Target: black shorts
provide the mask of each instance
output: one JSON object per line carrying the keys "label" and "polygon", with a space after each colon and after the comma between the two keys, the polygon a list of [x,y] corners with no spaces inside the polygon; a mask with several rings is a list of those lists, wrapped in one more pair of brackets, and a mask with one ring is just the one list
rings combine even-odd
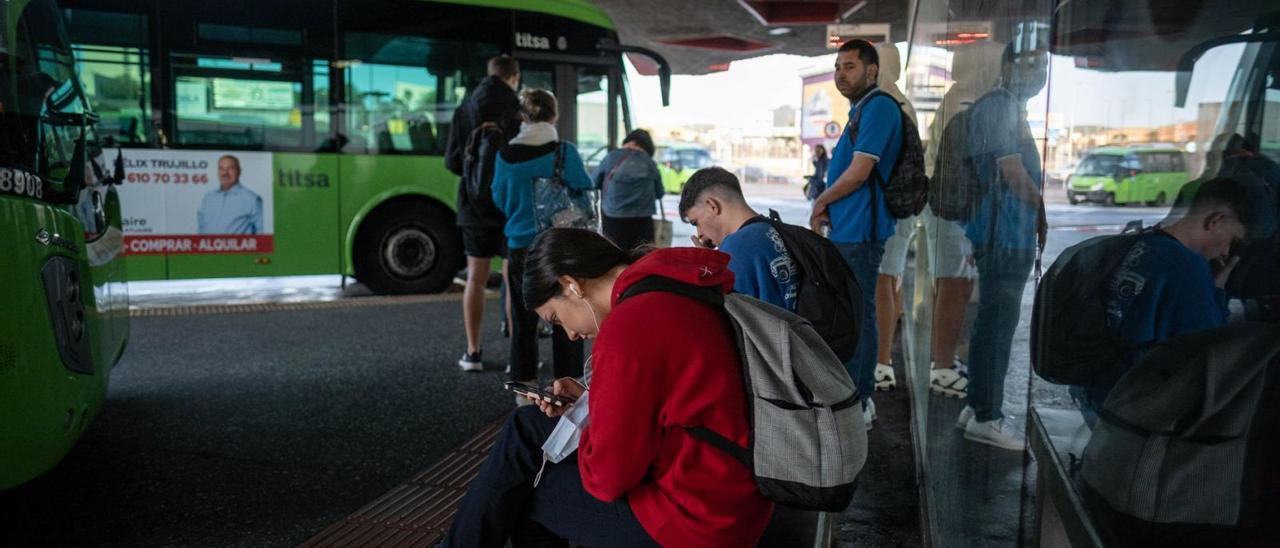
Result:
{"label": "black shorts", "polygon": [[489,258],[506,255],[506,239],[503,229],[499,227],[460,227],[465,255],[469,257],[480,258]]}

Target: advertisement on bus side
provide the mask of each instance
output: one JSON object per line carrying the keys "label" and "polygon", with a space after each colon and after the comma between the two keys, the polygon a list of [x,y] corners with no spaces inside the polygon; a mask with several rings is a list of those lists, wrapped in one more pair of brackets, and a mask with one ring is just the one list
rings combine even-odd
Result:
{"label": "advertisement on bus side", "polygon": [[127,178],[120,187],[126,253],[135,255],[186,254],[269,253],[274,250],[273,223],[272,154],[267,152],[124,149]]}

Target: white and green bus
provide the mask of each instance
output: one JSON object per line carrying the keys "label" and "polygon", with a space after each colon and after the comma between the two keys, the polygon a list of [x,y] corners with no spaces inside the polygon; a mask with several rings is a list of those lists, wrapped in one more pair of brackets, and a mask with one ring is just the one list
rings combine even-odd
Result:
{"label": "white and green bus", "polygon": [[524,86],[551,89],[561,101],[560,135],[578,144],[588,162],[615,146],[631,126],[622,58],[624,52],[655,54],[618,46],[610,18],[585,0],[278,0],[61,0],[85,90],[100,112],[102,134],[123,146],[129,178],[120,186],[129,279],[152,280],[338,273],[353,276],[377,293],[435,292],[445,289],[463,264],[460,237],[453,222],[457,178],[443,167],[443,154],[454,108],[485,75],[487,58],[505,52],[520,60]]}

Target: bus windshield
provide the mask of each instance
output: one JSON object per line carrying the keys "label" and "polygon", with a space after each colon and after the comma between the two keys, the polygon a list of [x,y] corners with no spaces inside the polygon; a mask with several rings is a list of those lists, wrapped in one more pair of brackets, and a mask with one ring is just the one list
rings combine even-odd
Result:
{"label": "bus windshield", "polygon": [[52,1],[42,0],[29,1],[13,0],[2,2],[3,8],[0,12],[0,135],[0,165],[28,170],[59,182],[68,170],[81,129],[61,115],[84,112],[83,100],[75,80],[73,59],[69,41],[59,22],[60,15]]}
{"label": "bus windshield", "polygon": [[1075,175],[1080,176],[1109,176],[1115,173],[1120,164],[1121,156],[1096,154],[1086,157],[1075,170]]}

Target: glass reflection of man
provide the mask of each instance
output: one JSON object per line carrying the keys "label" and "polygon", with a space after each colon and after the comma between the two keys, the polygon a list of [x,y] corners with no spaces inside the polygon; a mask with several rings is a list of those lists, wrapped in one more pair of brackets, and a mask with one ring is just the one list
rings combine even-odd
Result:
{"label": "glass reflection of man", "polygon": [[1037,247],[1042,247],[1047,229],[1039,186],[1043,177],[1039,153],[1026,118],[1026,102],[1043,89],[1047,80],[1048,57],[1043,49],[1020,48],[1013,42],[1002,53],[1000,87],[978,100],[971,109],[968,142],[976,173],[985,191],[965,229],[973,246],[981,298],[971,337],[967,406],[961,415],[967,440],[1019,451],[1025,446],[1023,436],[1003,417],[1002,406],[1013,335],[1019,322],[1024,288],[1034,263]]}
{"label": "glass reflection of man", "polygon": [[203,198],[198,213],[198,233],[203,234],[227,234],[250,235],[261,233],[263,226],[263,209],[262,200],[257,194],[240,184],[241,168],[238,158],[229,154],[218,159],[218,172],[219,188],[209,191]]}

